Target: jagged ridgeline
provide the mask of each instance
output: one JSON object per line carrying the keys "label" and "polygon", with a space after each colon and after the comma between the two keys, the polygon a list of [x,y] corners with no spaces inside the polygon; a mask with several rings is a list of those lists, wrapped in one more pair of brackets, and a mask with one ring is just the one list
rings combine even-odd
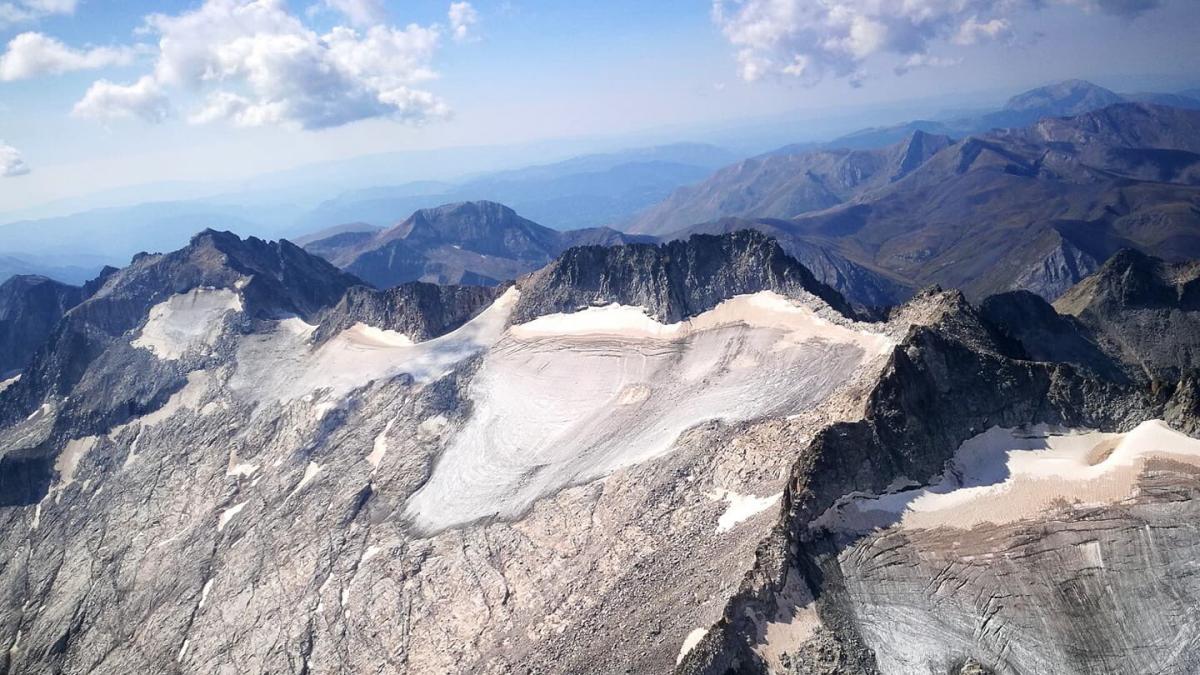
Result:
{"label": "jagged ridgeline", "polygon": [[[738,231],[652,244],[538,248],[524,263],[541,267],[510,282],[440,286],[414,281],[381,291],[296,246],[206,231],[178,252],[140,256],[81,290],[24,281],[0,293],[4,314],[31,328],[0,335],[26,349],[0,396],[0,660],[6,673],[250,672],[555,673],[867,673],[1190,672],[1197,669],[1191,613],[1200,593],[1192,568],[1200,542],[1187,525],[1196,519],[1200,379],[1196,375],[1196,267],[1121,252],[1053,304],[1022,290],[971,303],[960,292],[926,289],[879,320],[859,312],[765,233]],[[538,233],[498,207],[456,204],[453,222],[507,223],[520,232]],[[434,237],[449,215],[438,210],[416,215],[402,227]]]}

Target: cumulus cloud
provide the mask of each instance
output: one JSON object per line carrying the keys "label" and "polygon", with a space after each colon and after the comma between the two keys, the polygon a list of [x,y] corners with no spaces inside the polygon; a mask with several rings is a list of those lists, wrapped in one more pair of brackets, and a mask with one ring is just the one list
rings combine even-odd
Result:
{"label": "cumulus cloud", "polygon": [[[176,15],[156,14],[146,19],[146,32],[158,36],[158,54],[153,73],[128,86],[99,81],[76,107],[76,114],[106,118],[125,116],[157,121],[166,115],[166,92],[177,90],[200,96],[202,104],[186,116],[193,123],[227,122],[239,126],[281,125],[307,129],[328,128],[367,118],[387,116],[415,123],[446,116],[449,109],[439,98],[417,86],[437,77],[430,64],[441,40],[441,27],[412,24],[402,28],[378,24],[362,30],[342,25],[320,35],[288,11],[284,0],[206,0],[199,8]],[[368,9],[372,3],[336,2],[341,10]]]}
{"label": "cumulus cloud", "polygon": [[48,16],[73,14],[78,4],[78,0],[11,0],[7,1],[0,1],[0,26],[31,22]]}
{"label": "cumulus cloud", "polygon": [[862,81],[865,61],[876,55],[889,55],[899,60],[898,72],[949,63],[929,55],[931,48],[945,41],[960,45],[1011,38],[1011,17],[1018,12],[1036,10],[1049,3],[1070,4],[1087,10],[1128,17],[1156,8],[1161,0],[906,0],[902,2],[874,0],[713,0],[713,18],[734,50],[742,79],[752,81],[767,77],[785,77],[811,84],[830,76],[850,79],[851,83]]}
{"label": "cumulus cloud", "polygon": [[37,32],[26,32],[18,35],[10,41],[5,52],[0,55],[0,81],[11,81],[74,71],[95,69],[132,63],[137,54],[137,49],[130,47],[99,47],[88,49],[77,49],[69,47],[58,40]]}
{"label": "cumulus cloud", "polygon": [[479,20],[478,13],[469,2],[455,2],[450,5],[448,15],[452,35],[456,41],[465,41],[474,37],[474,30]]}
{"label": "cumulus cloud", "polygon": [[169,116],[170,108],[168,99],[152,76],[144,76],[134,83],[129,85],[116,84],[107,80],[97,81],[90,87],[82,99],[75,104],[73,111],[75,116],[103,121],[135,118],[150,122],[162,122]]}
{"label": "cumulus cloud", "polygon": [[13,177],[28,174],[30,170],[17,149],[6,144],[0,139],[0,177]]}

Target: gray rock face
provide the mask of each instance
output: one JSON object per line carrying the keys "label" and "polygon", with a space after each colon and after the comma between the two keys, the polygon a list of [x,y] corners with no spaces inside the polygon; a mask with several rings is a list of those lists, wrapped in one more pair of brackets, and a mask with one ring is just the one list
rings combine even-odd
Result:
{"label": "gray rock face", "polygon": [[1096,270],[1101,265],[1095,258],[1079,249],[1056,232],[1049,235],[1053,242],[1048,253],[1028,267],[1025,272],[1016,278],[1012,285],[1014,289],[1030,291],[1050,300],[1054,300]]}
{"label": "gray rock face", "polygon": [[845,316],[854,316],[854,312],[839,294],[816,280],[809,271],[785,254],[778,244],[760,233],[744,229],[725,236],[695,235],[687,240],[657,245],[633,245],[613,248],[593,246],[570,249],[556,261],[521,281],[523,291],[512,320],[523,322],[545,314],[571,312],[590,306],[615,303],[643,307],[660,322],[673,323],[696,315],[735,295],[772,290],[791,297],[803,293],[815,296]]}
{"label": "gray rock face", "polygon": [[1124,361],[1135,364],[1155,380],[1174,383],[1184,374],[1200,367],[1200,263],[1170,264],[1131,250],[1124,250],[1114,256],[1095,274],[1061,297],[1056,305],[1061,312],[1075,317],[1095,335],[1095,339]]}
{"label": "gray rock face", "polygon": [[64,314],[82,300],[84,292],[81,288],[60,283],[44,277],[32,276],[13,276],[0,285],[0,378],[4,378],[24,368]]}
{"label": "gray rock face", "polygon": [[827,245],[794,235],[790,222],[768,219],[724,218],[716,222],[703,224],[662,239],[684,239],[694,233],[725,234],[743,230],[755,230],[775,239],[787,254],[794,258],[810,271],[817,280],[839,292],[850,304],[867,309],[891,307],[902,303],[914,294],[915,289],[902,280],[852,261]]}
{"label": "gray rock face", "polygon": [[442,286],[417,282],[412,282],[383,291],[365,287],[352,287],[339,302],[322,316],[313,338],[320,343],[361,322],[379,329],[399,332],[416,341],[425,341],[447,333],[467,322],[494,301],[499,295],[496,288],[473,286]]}

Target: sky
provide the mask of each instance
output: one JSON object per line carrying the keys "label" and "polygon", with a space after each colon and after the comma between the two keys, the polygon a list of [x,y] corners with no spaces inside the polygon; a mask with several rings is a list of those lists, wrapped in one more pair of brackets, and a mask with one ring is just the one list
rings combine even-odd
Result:
{"label": "sky", "polygon": [[1173,91],[1200,85],[1200,2],[1193,0],[611,0],[600,2],[517,0],[199,0],[156,2],[137,0],[0,0],[0,213],[118,187],[172,181],[219,181],[378,152],[515,144],[579,138],[704,140],[711,130],[756,120],[836,119],[847,111],[910,105],[979,105],[1035,85],[1078,76],[1121,91]]}

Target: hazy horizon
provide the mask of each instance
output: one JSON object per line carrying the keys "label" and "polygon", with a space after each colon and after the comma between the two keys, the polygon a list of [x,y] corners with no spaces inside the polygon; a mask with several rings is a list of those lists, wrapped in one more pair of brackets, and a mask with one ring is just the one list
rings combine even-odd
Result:
{"label": "hazy horizon", "polygon": [[937,114],[941,109],[995,103],[1020,90],[1068,78],[1083,78],[1118,91],[1174,91],[1198,85],[1191,65],[1200,60],[1200,48],[1189,34],[1200,18],[1200,6],[1186,0],[1063,0],[1056,2],[907,3],[902,10],[859,1],[829,6],[790,0],[701,3],[610,3],[600,9],[553,2],[396,3],[376,0],[132,2],[116,6],[70,0],[0,1],[0,38],[8,45],[0,59],[0,169],[0,215],[63,202],[116,189],[146,186],[148,195],[129,195],[117,203],[171,199],[170,183],[235,184],[247,178],[375,154],[489,148],[493,157],[448,159],[449,166],[404,167],[396,172],[396,183],[547,162],[579,154],[671,142],[711,142],[741,151],[768,149],[770,143],[813,140],[864,126],[902,121],[907,113]]}

